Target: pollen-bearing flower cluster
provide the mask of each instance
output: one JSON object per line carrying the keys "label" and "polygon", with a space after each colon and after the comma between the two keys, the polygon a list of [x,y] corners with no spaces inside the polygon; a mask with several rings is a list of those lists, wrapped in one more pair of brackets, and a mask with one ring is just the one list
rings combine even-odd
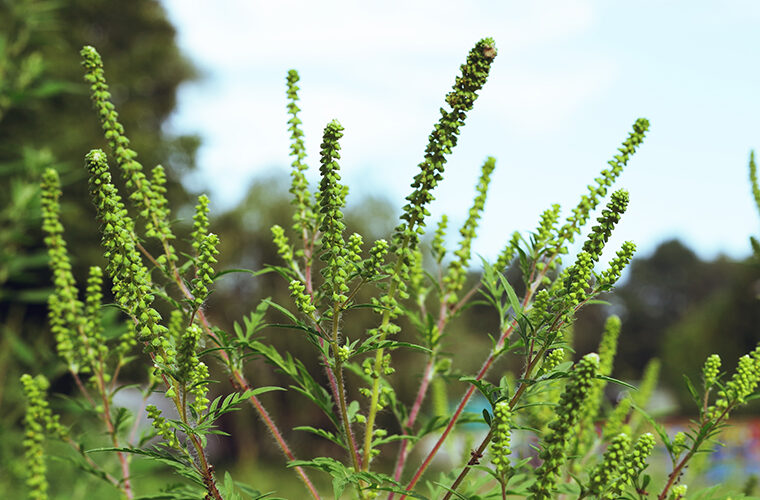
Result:
{"label": "pollen-bearing flower cluster", "polygon": [[53,415],[49,407],[46,396],[46,392],[49,387],[49,382],[42,374],[35,377],[25,374],[21,376],[21,381],[27,401],[27,409],[25,419],[25,435],[24,444],[26,451],[26,460],[29,468],[27,482],[30,498],[37,500],[46,500],[48,485],[46,476],[45,452],[43,446],[46,434],[63,439],[67,438],[67,431],[60,423],[58,415]]}
{"label": "pollen-bearing flower cluster", "polygon": [[502,483],[506,483],[511,469],[509,459],[511,452],[510,444],[511,438],[511,421],[512,415],[508,401],[499,401],[494,407],[494,415],[492,424],[493,434],[491,445],[491,460],[495,467],[497,475],[501,478]]}
{"label": "pollen-bearing flower cluster", "polygon": [[570,441],[575,427],[580,417],[582,405],[589,392],[599,367],[599,356],[594,352],[583,357],[574,367],[571,373],[571,377],[563,392],[556,411],[556,418],[549,425],[550,430],[543,442],[539,457],[543,461],[541,465],[536,471],[536,481],[530,489],[536,500],[548,499],[553,497],[559,470],[568,457],[565,451],[566,444]]}

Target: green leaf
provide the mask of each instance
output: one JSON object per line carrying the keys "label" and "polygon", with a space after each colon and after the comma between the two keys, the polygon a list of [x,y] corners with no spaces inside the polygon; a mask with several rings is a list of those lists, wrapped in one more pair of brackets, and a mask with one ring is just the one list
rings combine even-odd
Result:
{"label": "green leaf", "polygon": [[171,467],[180,475],[203,487],[204,483],[202,477],[195,468],[190,466],[186,463],[165,450],[155,447],[148,449],[144,449],[125,447],[120,448],[112,447],[99,448],[87,450],[86,453],[110,452],[119,452],[130,453],[144,456],[154,461],[162,463]]}
{"label": "green leaf", "polygon": [[332,432],[322,429],[317,429],[313,427],[309,426],[299,426],[292,429],[297,430],[309,432],[323,438],[333,442],[334,443],[345,449],[347,449],[346,443],[344,442],[342,438],[337,436]]}

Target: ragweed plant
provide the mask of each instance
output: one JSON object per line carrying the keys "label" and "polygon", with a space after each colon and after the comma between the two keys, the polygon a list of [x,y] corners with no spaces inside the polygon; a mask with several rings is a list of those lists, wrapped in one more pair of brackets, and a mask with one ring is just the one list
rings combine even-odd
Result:
{"label": "ragweed plant", "polygon": [[[107,443],[89,450],[70,436],[84,430],[54,415],[45,399],[46,380],[25,375],[22,379],[29,401],[26,422],[30,496],[46,499],[44,436],[62,440],[77,450],[88,471],[107,481],[125,498],[136,498],[132,460],[136,456],[172,466],[187,483],[158,492],[160,498],[240,498],[240,492],[262,499],[257,491],[228,477],[220,483],[206,448],[209,434],[225,434],[215,426],[218,418],[246,400],[257,411],[284,457],[313,499],[323,498],[305,471],[311,468],[331,476],[334,498],[347,494],[364,500],[387,494],[389,498],[647,498],[654,487],[645,469],[656,440],[647,427],[655,428],[672,459],[672,469],[657,498],[682,498],[687,492],[681,478],[689,460],[713,441],[733,410],[755,394],[760,371],[760,347],[741,359],[734,376],[723,384],[719,359],[712,355],[705,365],[700,417],[691,430],[672,439],[642,411],[656,379],[657,364],[648,369],[642,388],[609,407],[603,396],[605,383],[623,383],[610,378],[622,325],[617,317],[608,318],[598,350],[573,362],[572,328],[577,312],[613,288],[636,251],[633,242],[625,242],[607,264],[601,263],[604,249],[629,203],[628,191],[611,188],[643,142],[650,122],[638,119],[612,159],[563,222],[561,207],[555,203],[540,215],[535,232],[511,234],[495,263],[484,262],[481,281],[468,284],[467,274],[472,265],[472,247],[497,161],[489,156],[482,165],[473,200],[453,253],[445,247],[449,219],[444,215],[432,233],[430,249],[423,242],[433,194],[498,52],[492,39],[485,38],[470,51],[430,137],[395,231],[387,238],[366,243],[360,233],[347,234],[344,213],[348,191],[340,176],[342,125],[335,119],[324,127],[319,160],[320,184],[312,190],[305,175],[308,167],[298,105],[298,73],[287,73],[287,91],[292,164],[293,219],[270,229],[281,264],[252,273],[275,271],[287,280],[293,306],[266,299],[228,332],[210,322],[203,309],[215,283],[219,238],[210,231],[209,198],[199,197],[188,239],[177,236],[166,197],[164,170],[158,165],[148,176],[132,148],[111,99],[100,58],[92,46],[82,49],[86,79],[113,158],[128,192],[121,194],[114,184],[107,152],[93,149],[84,159],[99,223],[107,267],[92,267],[84,293],[76,287],[60,220],[58,176],[50,169],[43,179],[44,223],[55,290],[50,297],[50,322],[61,358],[79,388],[91,414],[96,415],[106,431]],[[309,399],[331,427],[298,426],[337,447],[333,456],[295,457],[282,431],[257,396],[278,387],[257,387],[244,376],[245,364],[260,358],[291,379],[290,389]],[[479,371],[458,378],[467,388],[451,412],[447,407],[445,386],[454,376],[457,359],[449,353],[458,340],[450,333],[452,320],[476,300],[489,305],[499,324]],[[434,480],[427,470],[458,423],[482,421],[490,430],[457,469]],[[313,348],[325,371],[326,385],[291,353],[281,353],[260,335],[268,319],[298,331]],[[113,403],[124,367],[143,359],[143,407],[133,416]],[[401,350],[411,349],[424,358],[414,399],[406,402],[393,385]],[[101,320],[105,283],[125,321],[124,333],[105,332]],[[363,332],[352,328],[352,320],[360,307],[376,313],[376,325]],[[491,374],[495,361],[509,357],[522,359],[520,374]],[[492,408],[476,416],[465,410],[477,390]],[[212,400],[212,372],[224,372],[232,387],[219,384],[215,390],[227,393]],[[127,427],[149,419],[151,431],[138,439]],[[411,453],[426,436],[434,443],[413,462]],[[578,253],[567,259],[571,246],[584,231],[588,232]],[[521,283],[507,280],[505,273],[510,266],[519,271]],[[515,436],[536,444],[533,449],[517,449]],[[163,404],[147,404],[152,392],[163,395]],[[587,229],[595,210],[604,203],[594,225]],[[396,456],[391,466],[378,455]]]}

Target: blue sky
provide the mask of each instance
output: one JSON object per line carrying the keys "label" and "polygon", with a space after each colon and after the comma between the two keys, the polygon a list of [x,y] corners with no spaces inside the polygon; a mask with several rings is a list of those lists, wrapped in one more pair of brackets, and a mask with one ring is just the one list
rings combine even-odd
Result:
{"label": "blue sky", "polygon": [[561,203],[565,215],[611,156],[639,116],[652,121],[649,136],[616,185],[630,190],[631,203],[609,246],[608,256],[625,240],[634,240],[644,256],[665,238],[679,237],[706,259],[722,253],[739,259],[749,254],[748,236],[760,233],[760,221],[749,191],[747,165],[750,148],[760,148],[760,1],[541,1],[291,2],[168,0],[162,1],[178,31],[180,48],[201,70],[203,78],[181,87],[178,108],[167,127],[172,132],[197,133],[204,139],[199,158],[202,173],[193,181],[210,193],[214,210],[231,208],[257,176],[289,169],[284,89],[286,72],[293,67],[301,74],[301,109],[314,182],[322,127],[335,117],[344,125],[342,172],[355,200],[365,193],[382,194],[400,208],[443,100],[470,48],[480,37],[493,36],[499,51],[488,82],[470,115],[431,208],[434,220],[445,212],[456,225],[466,216],[483,159],[493,155],[497,162],[475,252],[494,259],[513,230],[532,231],[541,212],[552,203]]}

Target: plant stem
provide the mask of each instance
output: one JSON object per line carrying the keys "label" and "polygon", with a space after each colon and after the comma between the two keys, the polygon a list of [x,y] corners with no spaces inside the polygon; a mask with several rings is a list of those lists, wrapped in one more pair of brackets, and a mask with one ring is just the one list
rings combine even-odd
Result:
{"label": "plant stem", "polygon": [[350,430],[350,425],[345,398],[345,390],[342,366],[342,361],[340,361],[339,331],[340,311],[340,306],[337,302],[333,307],[332,340],[333,356],[335,360],[335,364],[334,373],[337,380],[337,388],[339,405],[346,439],[349,450],[355,471],[361,470],[355,444],[353,441],[353,436]]}
{"label": "plant stem", "polygon": [[[281,450],[288,460],[292,462],[296,459],[273,420],[256,396],[253,395],[248,399],[272,434]],[[219,354],[230,369],[239,390],[248,390],[250,386],[241,371],[234,367],[226,350],[222,349]],[[197,316],[207,336],[215,342],[217,346],[222,346],[220,340],[214,333],[203,311],[198,309]],[[299,466],[295,466],[294,469],[314,499],[320,500],[320,496],[303,469]],[[171,276],[186,298],[192,299],[192,295],[185,285],[177,269],[173,267],[173,276]],[[157,262],[141,244],[137,242],[137,247],[153,263],[161,269]]]}
{"label": "plant stem", "polygon": [[[708,432],[700,432],[689,451],[674,468],[667,478],[669,478],[662,491],[658,496],[658,500],[665,500],[671,487],[675,485],[679,479],[682,472],[688,462],[699,450],[699,448],[709,434]],[[718,425],[722,419],[726,417],[734,405],[728,405],[714,421],[704,421],[704,412],[703,415],[703,420],[701,424],[702,429],[709,424],[713,427]]]}
{"label": "plant stem", "polygon": [[[449,423],[436,443],[418,469],[406,488],[407,491],[411,491],[415,486],[453,428],[475,390],[475,385],[470,385],[451,418]],[[479,381],[485,376],[502,348],[514,329],[516,324],[516,320],[511,320],[503,332],[478,373],[475,380]],[[528,287],[521,307],[526,308],[546,271],[542,271],[534,282],[535,286]],[[518,394],[522,394],[523,391],[518,390]],[[405,495],[400,499],[402,500],[407,497]],[[548,269],[548,265],[544,269]]]}

